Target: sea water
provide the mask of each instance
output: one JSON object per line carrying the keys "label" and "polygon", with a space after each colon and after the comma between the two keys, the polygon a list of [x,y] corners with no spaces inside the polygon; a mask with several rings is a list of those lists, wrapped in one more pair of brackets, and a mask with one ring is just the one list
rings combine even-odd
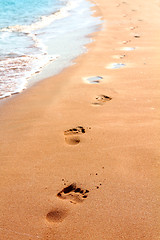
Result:
{"label": "sea water", "polygon": [[86,51],[84,45],[92,41],[86,36],[96,30],[101,22],[100,18],[93,17],[90,9],[92,5],[91,3],[85,0],[4,0],[0,0],[0,81],[0,98],[3,98],[19,92],[36,82],[46,77],[56,74],[69,65],[73,64],[73,59],[85,51]]}

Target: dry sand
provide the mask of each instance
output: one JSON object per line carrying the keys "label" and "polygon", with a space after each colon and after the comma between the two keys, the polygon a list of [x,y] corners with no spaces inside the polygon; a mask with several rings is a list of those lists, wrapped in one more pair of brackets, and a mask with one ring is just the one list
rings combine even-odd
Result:
{"label": "dry sand", "polygon": [[[86,240],[158,240],[160,236],[159,192],[160,134],[160,85],[160,2],[156,0],[125,0],[96,0],[97,8],[97,13],[103,17],[104,21],[101,31],[91,35],[96,40],[88,46],[89,52],[76,60],[77,64],[65,70],[61,74],[43,81],[19,95],[5,101],[0,107],[0,160],[0,240],[64,240],[68,239],[75,240],[81,239]],[[104,77],[95,83],[87,83],[86,79],[91,76],[99,76]],[[118,69],[112,69],[113,63],[122,63]],[[128,47],[135,47],[131,52]],[[63,189],[71,184],[69,188]],[[84,127],[75,129],[78,126]]]}

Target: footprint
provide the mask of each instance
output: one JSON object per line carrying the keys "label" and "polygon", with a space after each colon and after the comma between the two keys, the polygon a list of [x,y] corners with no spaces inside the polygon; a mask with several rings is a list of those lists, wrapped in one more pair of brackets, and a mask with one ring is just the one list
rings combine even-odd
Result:
{"label": "footprint", "polygon": [[67,211],[66,210],[56,209],[54,210],[49,212],[46,216],[47,221],[52,223],[53,222],[62,222],[67,215]]}
{"label": "footprint", "polygon": [[85,129],[81,126],[77,126],[76,128],[69,129],[65,131],[64,130],[64,135],[68,136],[64,138],[66,139],[65,140],[67,144],[72,145],[76,145],[80,143],[80,139],[78,135],[80,134],[84,134],[85,133]]}
{"label": "footprint", "polygon": [[77,187],[76,183],[72,183],[72,184],[68,186],[58,193],[57,195],[59,198],[68,200],[72,203],[74,203],[74,204],[83,202],[88,196],[89,190],[84,190],[78,187]]}
{"label": "footprint", "polygon": [[139,34],[135,34],[134,37],[136,38],[140,38],[140,35]]}
{"label": "footprint", "polygon": [[112,63],[107,66],[105,67],[108,69],[118,69],[122,68],[126,66],[126,64],[120,63]]}
{"label": "footprint", "polygon": [[121,48],[120,50],[127,51],[131,51],[135,50],[135,47],[123,47],[125,48]]}
{"label": "footprint", "polygon": [[94,105],[101,105],[106,102],[112,100],[112,98],[106,95],[100,95],[96,97],[97,102],[91,103]]}
{"label": "footprint", "polygon": [[126,40],[121,42],[123,43],[121,44],[126,44],[132,41],[130,40]]}
{"label": "footprint", "polygon": [[112,57],[115,59],[121,59],[127,56],[125,55],[127,54],[124,54],[120,55],[113,55]]}
{"label": "footprint", "polygon": [[132,27],[134,26],[130,27],[130,30],[133,30],[137,27]]}
{"label": "footprint", "polygon": [[104,77],[98,76],[90,76],[92,77],[87,77],[83,78],[86,83],[93,84],[99,84],[100,82],[103,78]]}

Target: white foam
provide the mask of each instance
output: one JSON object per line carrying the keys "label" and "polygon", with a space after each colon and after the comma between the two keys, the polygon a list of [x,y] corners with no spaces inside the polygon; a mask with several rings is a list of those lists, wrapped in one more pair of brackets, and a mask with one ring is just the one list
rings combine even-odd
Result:
{"label": "white foam", "polygon": [[[16,35],[24,36],[24,39],[29,37],[34,44],[30,46],[23,56],[23,48],[20,52],[15,49],[13,55],[9,56],[10,53],[1,60],[0,65],[0,73],[2,76],[2,83],[0,87],[0,99],[22,91],[24,89],[32,84],[33,80],[32,76],[35,75],[34,78],[36,78],[36,75],[41,72],[44,67],[51,62],[58,58],[58,55],[55,56],[54,54],[63,54],[59,51],[60,45],[58,45],[58,49],[55,48],[56,44],[55,45],[54,50],[49,51],[46,47],[50,47],[44,40],[43,32],[51,28],[42,29],[48,26],[55,21],[70,16],[68,19],[72,19],[71,13],[74,13],[73,16],[77,16],[77,11],[81,10],[83,13],[83,8],[84,0],[69,0],[66,5],[56,12],[47,16],[42,16],[39,20],[35,22],[30,25],[18,25],[10,26],[6,28],[0,29],[0,32],[5,35],[14,33]],[[66,63],[69,54],[71,61],[75,56],[74,54],[80,54],[80,50],[79,44],[77,48],[73,50],[76,53],[72,54],[72,49],[67,51],[64,55],[61,61],[56,61],[54,67],[55,71],[59,71],[59,66],[57,67],[56,63],[63,67],[68,66]],[[85,20],[80,26],[81,28],[86,27],[86,25],[90,27],[90,21],[87,25]],[[73,23],[74,29],[77,24],[76,20]],[[63,21],[58,21],[58,27],[61,22],[63,23],[66,20]],[[64,45],[62,40],[62,51]],[[74,11],[70,11],[75,8],[78,8]],[[48,33],[47,41],[50,36]],[[72,22],[67,20],[70,24]],[[80,7],[82,2],[82,8]],[[77,23],[81,23],[81,20]],[[51,55],[48,54],[50,51]],[[51,72],[52,76],[54,74]],[[48,73],[44,76],[46,77]],[[5,72],[5,75],[2,73]],[[58,29],[64,29],[63,28]]]}
{"label": "white foam", "polygon": [[45,27],[49,25],[54,21],[59,19],[67,17],[69,15],[69,11],[77,7],[78,3],[72,0],[71,0],[66,4],[67,5],[63,7],[58,11],[53,13],[47,16],[41,16],[39,20],[29,25],[17,25],[11,26],[4,28],[0,29],[1,32],[20,32],[28,34],[36,30],[38,30]]}
{"label": "white foam", "polygon": [[30,25],[19,25],[11,26],[4,28],[0,29],[2,33],[1,37],[4,38],[10,33],[15,32],[19,33],[20,32],[25,34],[32,39],[34,43],[34,47],[40,49],[40,54],[32,55],[19,56],[14,58],[8,58],[0,61],[0,74],[1,78],[0,93],[0,98],[4,98],[16,93],[20,92],[25,89],[29,78],[30,78],[35,74],[39,73],[42,69],[45,66],[52,61],[56,60],[59,55],[48,55],[47,52],[46,47],[33,31],[43,28],[49,25],[54,21],[68,16],[70,10],[76,7],[78,4],[73,1],[69,1],[66,6],[62,7],[59,11],[48,16],[41,16],[40,20]]}
{"label": "white foam", "polygon": [[0,98],[2,98],[7,97],[16,93],[18,93],[25,89],[29,79],[33,75],[40,72],[43,67],[47,65],[50,61],[54,61],[57,57],[58,56],[51,56],[38,54],[36,55],[29,55],[18,57],[5,59],[1,61],[0,62],[0,73],[1,77],[0,92]]}

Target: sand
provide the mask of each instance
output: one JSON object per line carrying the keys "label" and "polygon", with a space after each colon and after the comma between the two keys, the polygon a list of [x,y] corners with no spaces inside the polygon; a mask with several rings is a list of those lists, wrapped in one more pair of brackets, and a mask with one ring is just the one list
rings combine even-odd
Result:
{"label": "sand", "polygon": [[91,35],[95,41],[88,45],[88,53],[78,57],[74,66],[68,68],[58,75],[42,81],[22,93],[2,102],[0,106],[0,240],[64,240],[68,239],[99,240],[139,240],[158,240],[160,234],[159,193],[160,119],[160,87],[159,83],[160,79],[160,5],[159,1],[129,0],[95,0],[96,6],[96,14],[102,17],[104,21],[101,30]]}

